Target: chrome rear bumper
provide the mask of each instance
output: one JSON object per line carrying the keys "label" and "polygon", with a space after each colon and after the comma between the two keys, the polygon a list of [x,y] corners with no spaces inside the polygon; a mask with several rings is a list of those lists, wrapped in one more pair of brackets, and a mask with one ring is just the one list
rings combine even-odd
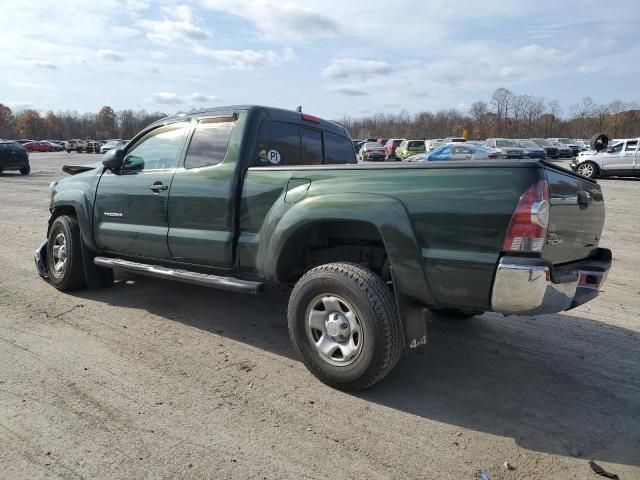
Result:
{"label": "chrome rear bumper", "polygon": [[534,315],[554,313],[572,309],[596,297],[607,276],[611,263],[611,251],[607,249],[598,249],[598,254],[590,259],[556,269],[549,263],[540,259],[530,259],[519,257],[503,257],[498,264],[492,291],[491,305],[493,311],[506,314]]}

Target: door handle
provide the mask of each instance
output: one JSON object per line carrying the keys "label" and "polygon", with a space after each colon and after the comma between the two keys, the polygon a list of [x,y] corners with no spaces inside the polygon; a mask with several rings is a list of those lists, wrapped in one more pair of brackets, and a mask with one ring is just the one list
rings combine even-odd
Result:
{"label": "door handle", "polygon": [[150,186],[150,189],[155,192],[157,193],[161,191],[164,191],[168,189],[168,186],[163,184],[161,183],[163,182],[156,182]]}

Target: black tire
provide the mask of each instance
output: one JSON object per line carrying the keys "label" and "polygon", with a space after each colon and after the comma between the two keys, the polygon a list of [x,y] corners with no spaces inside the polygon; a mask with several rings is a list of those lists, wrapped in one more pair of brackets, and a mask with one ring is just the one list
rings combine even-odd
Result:
{"label": "black tire", "polygon": [[71,153],[71,150],[69,149],[66,150],[67,153]]}
{"label": "black tire", "polygon": [[467,320],[479,315],[485,312],[479,311],[465,311],[454,309],[444,308],[442,309],[432,309],[431,311],[436,315],[447,320],[459,321],[463,320]]}
{"label": "black tire", "polygon": [[599,169],[598,165],[591,161],[587,161],[578,165],[576,169],[576,173],[586,178],[592,179],[597,177],[599,174]]}
{"label": "black tire", "polygon": [[29,175],[30,171],[30,166],[28,165],[19,170],[21,175]]}
{"label": "black tire", "polygon": [[[76,216],[63,215],[56,218],[53,223],[49,232],[47,248],[47,266],[50,283],[57,289],[61,291],[70,291],[79,289],[86,286],[82,254],[80,230]],[[56,257],[54,254],[54,246],[59,235],[63,235],[66,255],[64,265],[57,271],[55,267],[56,263]]]}
{"label": "black tire", "polygon": [[82,153],[83,149],[82,148],[78,148],[77,151],[77,153]]}
{"label": "black tire", "polygon": [[[402,353],[402,334],[401,323],[392,293],[380,277],[371,271],[359,265],[348,263],[330,263],[315,268],[306,273],[295,286],[290,297],[288,309],[288,322],[291,339],[294,346],[300,354],[305,365],[320,381],[335,388],[348,391],[358,391],[369,387],[384,378],[397,363]],[[335,365],[328,362],[312,344],[307,328],[307,313],[322,295],[335,295],[343,306],[342,299],[353,309],[362,333],[359,353],[347,365]],[[330,335],[325,331],[322,335]]]}

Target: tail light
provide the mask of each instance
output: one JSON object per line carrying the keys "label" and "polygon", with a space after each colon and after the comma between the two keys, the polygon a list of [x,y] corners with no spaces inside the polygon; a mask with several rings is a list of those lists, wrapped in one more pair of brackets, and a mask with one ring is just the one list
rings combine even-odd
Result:
{"label": "tail light", "polygon": [[546,238],[549,216],[549,190],[548,183],[543,180],[532,185],[520,198],[511,220],[503,245],[503,252],[541,252]]}

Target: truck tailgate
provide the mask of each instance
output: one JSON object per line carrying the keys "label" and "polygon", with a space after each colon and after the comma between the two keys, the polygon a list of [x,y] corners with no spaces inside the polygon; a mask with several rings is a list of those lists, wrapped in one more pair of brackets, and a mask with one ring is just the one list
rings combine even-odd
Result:
{"label": "truck tailgate", "polygon": [[570,172],[546,166],[545,171],[549,186],[550,202],[550,215],[547,239],[542,251],[542,256],[554,264],[560,264],[584,259],[594,254],[598,246],[604,223],[605,215],[604,202],[600,186],[596,183],[578,176]]}

